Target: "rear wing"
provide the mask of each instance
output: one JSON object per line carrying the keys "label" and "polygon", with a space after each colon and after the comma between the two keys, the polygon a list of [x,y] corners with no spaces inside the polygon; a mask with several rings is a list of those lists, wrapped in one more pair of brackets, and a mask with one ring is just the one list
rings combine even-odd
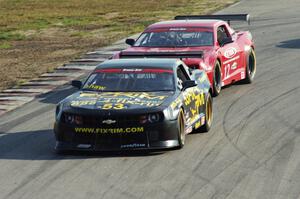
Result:
{"label": "rear wing", "polygon": [[173,19],[178,20],[189,20],[206,19],[213,19],[227,21],[230,26],[230,21],[246,21],[250,26],[250,15],[248,14],[224,14],[222,15],[185,15],[177,16]]}
{"label": "rear wing", "polygon": [[122,51],[120,54],[120,58],[122,59],[127,58],[180,58],[178,59],[187,58],[202,58],[203,56],[203,52],[201,51],[193,51],[167,52],[166,51],[162,52],[127,52]]}

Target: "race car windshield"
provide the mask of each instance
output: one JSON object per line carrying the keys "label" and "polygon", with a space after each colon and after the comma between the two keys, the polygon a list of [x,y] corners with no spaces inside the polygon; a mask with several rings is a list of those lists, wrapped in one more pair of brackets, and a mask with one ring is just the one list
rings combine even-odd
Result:
{"label": "race car windshield", "polygon": [[212,46],[213,44],[213,33],[210,31],[183,31],[167,30],[169,31],[164,31],[146,32],[142,33],[140,37],[137,40],[134,45],[136,47],[187,47],[208,46]]}
{"label": "race car windshield", "polygon": [[103,69],[97,70],[92,74],[90,76],[83,87],[83,90],[89,90],[103,92],[144,92],[167,91],[171,91],[175,90],[173,71],[172,70],[164,69],[119,69],[113,68],[115,69]]}

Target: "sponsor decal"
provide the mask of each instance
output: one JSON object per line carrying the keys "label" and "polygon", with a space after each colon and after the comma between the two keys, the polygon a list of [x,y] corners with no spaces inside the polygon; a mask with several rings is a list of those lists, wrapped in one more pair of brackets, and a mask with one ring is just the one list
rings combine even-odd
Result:
{"label": "sponsor decal", "polygon": [[122,69],[122,72],[137,72],[144,71],[142,69]]}
{"label": "sponsor decal", "polygon": [[121,148],[135,148],[146,147],[146,144],[134,143],[133,144],[129,144],[121,145]]}
{"label": "sponsor decal", "polygon": [[195,127],[196,129],[203,125],[204,125],[205,121],[205,117],[203,113],[202,112],[199,116],[199,118],[197,122],[195,123]]}
{"label": "sponsor decal", "polygon": [[245,79],[245,72],[243,70],[241,73],[241,79]]}
{"label": "sponsor decal", "polygon": [[105,86],[91,84],[91,86],[90,84],[87,88],[89,89],[100,90],[104,90],[107,88]]}
{"label": "sponsor decal", "polygon": [[187,128],[185,132],[187,134],[192,132],[192,126],[191,126]]}
{"label": "sponsor decal", "polygon": [[190,92],[184,93],[184,104],[187,106],[193,102],[195,102],[198,107],[203,104],[204,104],[204,93],[199,93],[201,92],[199,88],[197,87],[196,87]]}
{"label": "sponsor decal", "polygon": [[226,64],[224,68],[225,75],[224,80],[229,79],[227,78],[231,77],[231,73],[230,75],[231,70],[233,70],[237,69],[237,62],[235,62],[231,64]]}
{"label": "sponsor decal", "polygon": [[200,89],[196,87],[197,88],[192,89],[191,92],[188,92],[184,93],[184,104],[187,106],[189,106],[189,111],[190,115],[188,118],[188,123],[191,124],[195,124],[193,123],[199,120],[200,111],[199,113],[199,111],[201,106],[204,105],[205,101],[205,94]]}
{"label": "sponsor decal", "polygon": [[97,101],[95,100],[75,100],[70,102],[71,106],[76,107],[91,105],[95,105]]}
{"label": "sponsor decal", "polygon": [[87,149],[91,147],[91,144],[79,144],[78,143],[77,148]]}
{"label": "sponsor decal", "polygon": [[237,56],[224,62],[223,63],[223,64],[227,64],[234,61],[239,59],[240,57],[241,56]]}
{"label": "sponsor decal", "polygon": [[183,31],[187,29],[185,28],[171,28],[168,30],[173,31]]}
{"label": "sponsor decal", "polygon": [[[163,100],[169,96],[162,95],[164,96],[156,95],[144,92],[141,93],[137,92],[108,92],[106,93],[102,93],[104,94],[100,96],[103,97],[115,97],[126,98],[130,98],[136,99],[136,98],[140,99],[159,100]],[[129,99],[131,100],[133,99]]]}
{"label": "sponsor decal", "polygon": [[138,99],[153,100],[163,100],[169,96],[165,95],[155,95],[150,93],[142,92],[104,92],[102,93],[81,93],[79,97],[82,98],[80,97],[102,98],[117,99],[121,100],[122,99],[126,99],[130,98],[130,100],[138,98]]}
{"label": "sponsor decal", "polygon": [[131,133],[143,133],[144,131],[144,127],[137,127],[119,128],[92,128],[74,127],[75,133],[93,134],[114,134]]}
{"label": "sponsor decal", "polygon": [[94,72],[95,73],[169,73],[173,74],[173,70],[163,69],[155,69],[157,68],[150,69],[152,68],[146,69],[122,69],[117,68],[113,69],[99,69]]}
{"label": "sponsor decal", "polygon": [[202,116],[200,120],[201,121],[201,125],[204,125],[205,123],[205,116]]}
{"label": "sponsor decal", "polygon": [[157,95],[149,93],[143,92],[104,92],[102,93],[81,93],[79,97],[76,99],[70,102],[71,106],[75,107],[88,106],[92,106],[96,105],[96,108],[101,109],[107,110],[111,109],[118,110],[122,109],[126,109],[131,105],[151,107],[158,106],[169,96],[167,95]]}
{"label": "sponsor decal", "polygon": [[201,121],[197,121],[195,124],[195,127],[196,129],[200,127],[201,125]]}
{"label": "sponsor decal", "polygon": [[237,62],[234,62],[231,66],[231,70],[235,70],[237,67]]}
{"label": "sponsor decal", "polygon": [[173,110],[180,107],[182,103],[181,100],[181,98],[179,97],[170,104],[172,105],[170,105]]}
{"label": "sponsor decal", "polygon": [[[242,68],[238,69],[233,72],[229,74],[229,69],[227,72],[225,71],[225,76],[224,80],[226,80],[236,75],[242,73],[240,72],[244,72],[242,71],[245,69]],[[225,69],[226,71],[226,67],[227,69],[231,67],[230,66],[229,66],[225,67]]]}
{"label": "sponsor decal", "polygon": [[232,47],[229,48],[225,50],[227,51],[224,52],[224,56],[228,59],[229,59],[233,58],[236,54],[237,52],[236,48]]}
{"label": "sponsor decal", "polygon": [[113,109],[116,110],[120,110],[125,108],[127,106],[123,106],[125,105],[121,103],[111,104],[113,103],[107,103],[105,104],[96,106],[98,107],[96,108],[107,110]]}
{"label": "sponsor decal", "polygon": [[80,92],[79,98],[86,98],[84,97],[91,98],[96,98],[100,95],[98,93],[94,93],[82,92],[81,94]]}

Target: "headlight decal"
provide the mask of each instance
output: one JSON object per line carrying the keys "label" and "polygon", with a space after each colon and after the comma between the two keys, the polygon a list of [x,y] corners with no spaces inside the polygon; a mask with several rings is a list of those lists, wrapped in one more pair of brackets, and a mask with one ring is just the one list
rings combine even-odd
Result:
{"label": "headlight decal", "polygon": [[81,125],[83,124],[83,117],[81,116],[70,114],[64,114],[64,122],[68,124],[72,124]]}
{"label": "headlight decal", "polygon": [[139,120],[141,124],[154,123],[155,123],[159,122],[163,120],[163,114],[159,113],[150,113],[152,114],[144,115],[140,116],[140,119]]}

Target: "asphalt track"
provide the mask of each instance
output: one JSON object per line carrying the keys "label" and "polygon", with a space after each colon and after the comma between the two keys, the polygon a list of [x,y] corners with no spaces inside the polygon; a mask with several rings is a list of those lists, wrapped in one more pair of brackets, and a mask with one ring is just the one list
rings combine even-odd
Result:
{"label": "asphalt track", "polygon": [[[73,91],[67,85],[48,95],[40,98],[0,118],[0,198],[41,198],[45,199],[62,198],[189,198],[224,198],[251,199],[255,198],[270,199],[280,198],[285,199],[300,198],[300,43],[300,0],[294,0],[247,0],[221,11],[225,13],[250,13],[253,19],[250,28],[256,41],[256,49],[258,64],[257,76],[254,83],[250,85],[235,84],[224,89],[219,97],[215,98],[214,105],[214,124],[210,132],[205,134],[194,134],[187,136],[186,146],[182,150],[168,151],[152,154],[137,153],[121,154],[116,153],[96,154],[77,154],[57,155],[53,152],[54,138],[52,131],[55,103]],[[248,28],[246,24],[239,24],[239,28]]]}

